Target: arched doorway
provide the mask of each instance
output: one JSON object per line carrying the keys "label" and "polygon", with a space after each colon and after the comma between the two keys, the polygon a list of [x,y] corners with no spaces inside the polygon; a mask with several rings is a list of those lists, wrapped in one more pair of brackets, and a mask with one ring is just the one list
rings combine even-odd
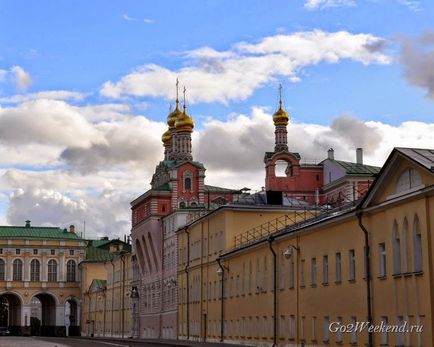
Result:
{"label": "arched doorway", "polygon": [[50,294],[45,293],[41,293],[35,295],[31,300],[31,304],[33,309],[31,310],[32,318],[31,316],[32,326],[32,335],[51,336],[58,336],[64,335],[60,332],[56,331],[56,301],[54,297]]}
{"label": "arched doorway", "polygon": [[78,306],[77,302],[75,298],[70,298],[66,300],[65,305],[65,323],[67,336],[80,336],[79,315]]}
{"label": "arched doorway", "polygon": [[0,295],[0,326],[7,326],[9,331],[11,335],[21,335],[21,318],[22,304],[21,300],[19,296],[13,293],[4,293]]}

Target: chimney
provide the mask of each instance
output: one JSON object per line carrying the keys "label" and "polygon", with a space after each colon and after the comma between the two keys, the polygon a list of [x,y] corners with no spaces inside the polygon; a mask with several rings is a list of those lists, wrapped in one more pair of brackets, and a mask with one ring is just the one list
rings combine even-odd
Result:
{"label": "chimney", "polygon": [[356,163],[359,164],[363,164],[363,148],[357,148],[356,151]]}
{"label": "chimney", "polygon": [[26,220],[25,223],[26,223],[25,226],[26,228],[30,228],[31,227],[31,223],[30,225],[31,221],[30,220]]}
{"label": "chimney", "polygon": [[69,228],[69,232],[71,233],[75,233],[75,226],[74,225],[70,225]]}
{"label": "chimney", "polygon": [[331,147],[328,151],[328,159],[333,160],[334,160],[334,149],[332,148]]}

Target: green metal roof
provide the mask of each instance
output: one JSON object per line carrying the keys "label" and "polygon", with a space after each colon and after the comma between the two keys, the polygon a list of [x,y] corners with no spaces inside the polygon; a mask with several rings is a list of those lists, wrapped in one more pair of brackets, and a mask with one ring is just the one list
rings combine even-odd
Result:
{"label": "green metal roof", "polygon": [[220,187],[208,185],[205,185],[205,191],[214,192],[225,192],[229,193],[236,192],[240,192],[240,190],[231,189],[227,188]]}
{"label": "green metal roof", "polygon": [[85,251],[85,260],[82,262],[103,262],[108,261],[112,259],[112,254],[110,254],[108,250],[103,249],[94,247],[92,246],[88,246]]}
{"label": "green metal roof", "polygon": [[91,245],[94,247],[101,247],[111,242],[113,240],[109,240],[102,239],[98,240],[91,240]]}
{"label": "green metal roof", "polygon": [[82,240],[77,234],[69,232],[65,229],[63,230],[57,227],[42,227],[22,226],[0,226],[0,239],[44,239],[67,240]]}
{"label": "green metal roof", "polygon": [[93,280],[91,284],[91,289],[96,291],[99,290],[104,290],[106,289],[106,285],[107,281],[102,279],[93,279]]}
{"label": "green metal roof", "polygon": [[163,184],[158,187],[151,189],[154,191],[169,191],[171,190],[169,184],[170,183],[166,183],[164,184]]}
{"label": "green metal roof", "polygon": [[333,160],[333,161],[344,169],[347,175],[373,175],[377,174],[380,170],[381,168],[379,167],[349,162],[337,160]]}

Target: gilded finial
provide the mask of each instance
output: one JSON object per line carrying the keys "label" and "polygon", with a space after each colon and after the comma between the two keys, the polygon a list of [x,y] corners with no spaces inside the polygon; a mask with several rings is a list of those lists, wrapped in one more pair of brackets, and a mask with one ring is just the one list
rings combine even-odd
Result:
{"label": "gilded finial", "polygon": [[279,108],[282,109],[282,85],[283,84],[279,83],[279,89],[278,87],[279,91]]}
{"label": "gilded finial", "polygon": [[183,92],[183,104],[184,114],[186,110],[186,88],[184,85]]}
{"label": "gilded finial", "polygon": [[176,103],[178,106],[179,102],[179,80],[177,77],[176,82]]}
{"label": "gilded finial", "polygon": [[275,126],[276,125],[287,125],[289,120],[289,116],[287,112],[285,111],[283,107],[282,96],[282,85],[283,84],[279,83],[279,89],[278,87],[279,93],[279,106],[278,110],[274,113],[273,118]]}

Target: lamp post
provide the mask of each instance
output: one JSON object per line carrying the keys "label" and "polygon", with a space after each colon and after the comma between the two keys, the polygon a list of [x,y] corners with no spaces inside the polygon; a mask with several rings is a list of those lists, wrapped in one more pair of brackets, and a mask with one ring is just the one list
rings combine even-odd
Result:
{"label": "lamp post", "polygon": [[224,342],[224,271],[230,272],[229,271],[228,267],[221,264],[221,259],[220,257],[216,259],[219,266],[220,267],[216,270],[217,275],[221,277],[221,308],[220,329],[221,331],[220,342]]}
{"label": "lamp post", "polygon": [[284,257],[288,260],[292,258],[294,251],[297,253],[296,264],[296,346],[299,346],[300,341],[300,337],[299,308],[299,286],[300,288],[299,279],[299,259],[300,249],[298,246],[298,239],[297,242],[297,246],[295,246],[291,244],[290,243],[288,247],[283,253]]}

